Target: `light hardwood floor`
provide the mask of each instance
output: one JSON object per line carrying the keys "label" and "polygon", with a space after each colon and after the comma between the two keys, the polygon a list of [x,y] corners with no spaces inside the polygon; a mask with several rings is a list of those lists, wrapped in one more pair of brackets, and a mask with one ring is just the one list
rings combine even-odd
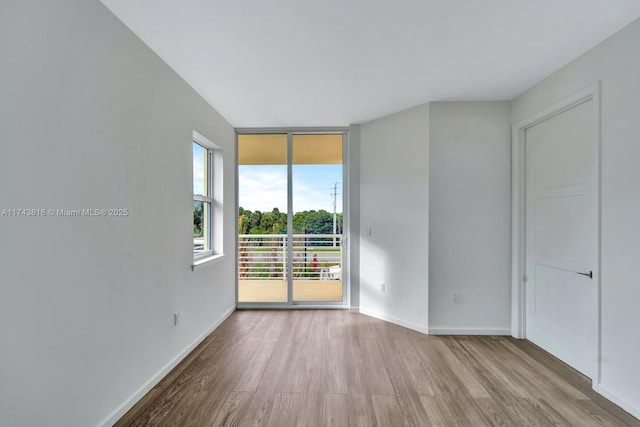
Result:
{"label": "light hardwood floor", "polygon": [[249,426],[495,426],[640,426],[639,421],[591,390],[590,383],[586,378],[530,343],[506,337],[455,337],[429,336],[362,315],[340,310],[314,310],[264,311],[237,311],[231,316],[119,421],[115,426],[211,426],[226,425]]}

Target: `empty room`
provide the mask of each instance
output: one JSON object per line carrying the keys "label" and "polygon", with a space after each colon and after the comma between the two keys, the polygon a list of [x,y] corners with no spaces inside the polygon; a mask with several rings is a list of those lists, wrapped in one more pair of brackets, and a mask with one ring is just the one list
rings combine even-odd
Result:
{"label": "empty room", "polygon": [[462,0],[342,1],[0,0],[0,427],[251,426],[640,426],[640,190],[640,133],[632,126],[640,122],[640,2],[633,0]]}

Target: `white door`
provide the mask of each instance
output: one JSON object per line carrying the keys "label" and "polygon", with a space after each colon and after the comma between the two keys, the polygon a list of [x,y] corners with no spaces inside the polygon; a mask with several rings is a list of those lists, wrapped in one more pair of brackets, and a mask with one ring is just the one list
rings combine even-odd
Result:
{"label": "white door", "polygon": [[595,101],[589,100],[525,130],[526,161],[526,338],[546,350],[584,374],[591,377],[595,365],[594,342],[596,329],[595,282],[589,275],[596,268],[597,248],[595,190],[595,148],[597,143]]}

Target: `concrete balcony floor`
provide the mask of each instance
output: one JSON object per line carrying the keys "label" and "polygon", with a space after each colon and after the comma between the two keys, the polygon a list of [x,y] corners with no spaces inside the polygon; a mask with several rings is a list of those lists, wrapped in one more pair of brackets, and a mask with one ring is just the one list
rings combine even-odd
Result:
{"label": "concrete balcony floor", "polygon": [[[244,280],[239,280],[238,299],[239,303],[254,302],[276,302],[287,303],[287,282],[282,280]],[[325,302],[340,302],[343,300],[342,293],[342,280],[293,280],[293,300],[297,301],[314,302],[312,301]]]}

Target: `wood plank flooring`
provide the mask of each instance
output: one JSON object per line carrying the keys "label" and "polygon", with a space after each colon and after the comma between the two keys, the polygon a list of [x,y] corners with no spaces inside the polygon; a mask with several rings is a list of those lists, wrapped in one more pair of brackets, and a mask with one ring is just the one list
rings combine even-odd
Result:
{"label": "wood plank flooring", "polygon": [[589,380],[529,342],[503,337],[470,336],[466,337],[428,336],[366,316],[339,310],[309,310],[279,311],[236,311],[117,423],[117,427],[134,426],[446,426],[640,426],[640,421],[592,391]]}

